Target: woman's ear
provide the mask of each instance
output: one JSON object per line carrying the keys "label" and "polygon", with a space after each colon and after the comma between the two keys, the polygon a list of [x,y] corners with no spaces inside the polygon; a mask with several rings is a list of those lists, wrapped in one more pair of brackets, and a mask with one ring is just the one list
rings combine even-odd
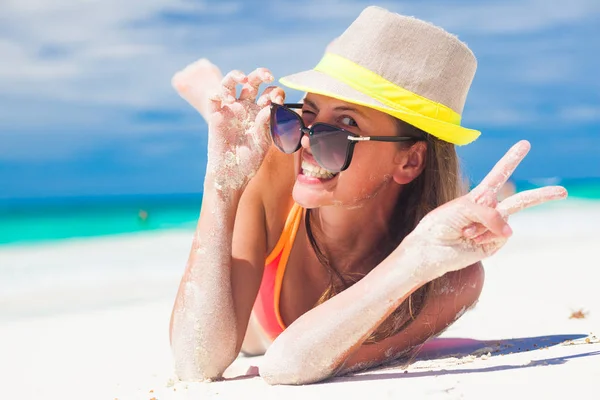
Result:
{"label": "woman's ear", "polygon": [[399,184],[408,184],[420,175],[424,168],[426,163],[427,151],[427,143],[424,141],[419,141],[411,146],[409,149],[399,151],[394,159],[395,167],[393,175],[394,181]]}

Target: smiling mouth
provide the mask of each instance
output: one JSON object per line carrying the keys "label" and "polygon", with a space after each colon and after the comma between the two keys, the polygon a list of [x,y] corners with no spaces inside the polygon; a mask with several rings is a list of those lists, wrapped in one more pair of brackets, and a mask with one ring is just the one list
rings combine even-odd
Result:
{"label": "smiling mouth", "polygon": [[301,173],[306,176],[326,180],[335,177],[338,173],[333,173],[317,165],[315,165],[303,160],[301,166]]}

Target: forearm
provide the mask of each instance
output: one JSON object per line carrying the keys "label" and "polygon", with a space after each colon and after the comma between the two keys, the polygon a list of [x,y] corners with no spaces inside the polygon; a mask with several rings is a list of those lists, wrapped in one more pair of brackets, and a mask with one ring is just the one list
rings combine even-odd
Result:
{"label": "forearm", "polygon": [[303,315],[281,334],[268,350],[261,368],[261,375],[269,384],[301,384],[319,381],[332,375],[341,367],[345,361],[384,320],[413,292],[425,283],[415,272],[417,265],[399,248],[370,273],[351,287]]}
{"label": "forearm", "polygon": [[241,191],[230,192],[226,196],[215,189],[211,176],[207,175],[201,213],[184,275],[182,279],[176,299],[171,320],[171,343],[177,376],[183,380],[205,380],[219,377],[236,357],[237,339],[237,327],[231,287],[231,250],[234,222]]}

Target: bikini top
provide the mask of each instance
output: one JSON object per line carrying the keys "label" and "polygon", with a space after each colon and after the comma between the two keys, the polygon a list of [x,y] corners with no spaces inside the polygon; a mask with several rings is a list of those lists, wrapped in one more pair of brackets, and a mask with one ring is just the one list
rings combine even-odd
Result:
{"label": "bikini top", "polygon": [[280,315],[279,304],[281,290],[284,274],[289,256],[303,215],[303,208],[295,202],[287,217],[283,231],[275,247],[266,259],[264,272],[259,291],[253,308],[253,312],[264,332],[273,341],[286,327]]}

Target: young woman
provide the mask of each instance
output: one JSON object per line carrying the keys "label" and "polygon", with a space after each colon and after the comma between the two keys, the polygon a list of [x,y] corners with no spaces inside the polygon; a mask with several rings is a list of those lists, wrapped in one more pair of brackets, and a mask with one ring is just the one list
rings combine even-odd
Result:
{"label": "young woman", "polygon": [[217,379],[240,353],[265,354],[259,374],[270,384],[305,384],[396,359],[444,330],[477,301],[485,278],[480,261],[500,249],[511,234],[507,216],[523,208],[567,196],[563,187],[550,187],[516,194],[498,204],[496,194],[529,150],[528,142],[518,142],[472,192],[464,193],[455,147],[475,140],[480,133],[460,126],[460,116],[477,64],[470,50],[455,37],[430,24],[369,6],[331,47],[315,69],[281,79],[284,85],[307,92],[302,105],[284,105],[284,90],[271,85],[258,97],[258,85],[274,80],[269,71],[261,67],[247,76],[235,70],[225,76],[217,94],[205,102],[208,77],[219,78],[219,70],[205,61],[190,66],[174,77],[174,85],[183,97],[206,116],[209,123],[208,158],[202,209],[187,266],[176,298],[171,321],[171,341],[177,373],[182,380]]}

